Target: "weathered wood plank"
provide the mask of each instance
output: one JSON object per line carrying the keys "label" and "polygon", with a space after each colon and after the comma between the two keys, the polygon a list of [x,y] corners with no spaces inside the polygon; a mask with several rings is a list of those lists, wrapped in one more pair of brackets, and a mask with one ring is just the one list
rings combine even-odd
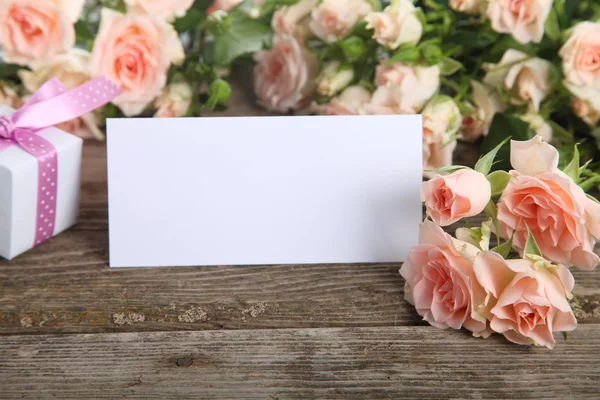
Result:
{"label": "weathered wood plank", "polygon": [[486,340],[474,338],[463,332],[423,327],[324,329],[135,333],[87,335],[13,336],[0,337],[0,390],[3,399],[40,399],[49,398],[72,399],[113,399],[122,397],[134,399],[210,398],[247,399],[337,398],[341,399],[398,398],[598,398],[597,378],[600,373],[600,325],[587,325],[570,334],[568,342],[559,341],[553,351],[511,344],[499,336]]}

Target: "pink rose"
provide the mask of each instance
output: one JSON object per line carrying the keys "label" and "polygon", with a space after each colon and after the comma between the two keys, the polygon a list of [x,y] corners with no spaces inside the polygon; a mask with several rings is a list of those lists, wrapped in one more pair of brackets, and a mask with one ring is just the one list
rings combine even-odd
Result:
{"label": "pink rose", "polygon": [[571,93],[574,96],[572,100],[572,107],[575,114],[591,127],[594,128],[600,119],[600,89],[596,89],[588,86],[578,86],[565,81],[562,83]]}
{"label": "pink rose", "polygon": [[329,43],[337,41],[347,35],[357,23],[365,17],[368,13],[372,11],[372,7],[368,0],[323,0],[317,7],[312,10],[311,17],[309,24],[310,28],[317,37]]}
{"label": "pink rose", "polygon": [[600,23],[589,22],[585,21],[578,24],[574,27],[568,39],[560,50],[559,53],[563,60],[563,69],[567,82],[574,85],[598,89],[600,90]]}
{"label": "pink rose", "polygon": [[369,102],[364,105],[363,109],[366,114],[373,115],[385,115],[408,114],[413,114],[415,113],[414,109],[408,107],[402,102],[403,97],[400,89],[390,86],[379,86],[373,94]]}
{"label": "pink rose", "polygon": [[274,37],[272,49],[256,53],[254,57],[257,64],[254,69],[254,88],[260,104],[271,111],[286,112],[306,106],[310,101],[315,88],[315,81],[318,71],[318,62],[315,57],[296,40],[292,35],[281,34]]}
{"label": "pink rose", "polygon": [[[447,96],[439,96],[429,102],[422,112],[423,124],[423,170],[431,170],[452,165],[453,152],[456,147],[456,134],[461,125],[461,115],[457,105],[452,99]],[[432,173],[424,172],[425,176],[431,177]]]}
{"label": "pink rose", "polygon": [[544,257],[556,263],[571,265],[588,270],[594,269],[600,261],[600,257],[593,251],[596,243],[595,238],[600,238],[600,205],[587,197],[581,188],[577,185],[564,173],[558,169],[558,153],[555,148],[542,141],[541,136],[536,136],[533,140],[522,142],[511,141],[511,163],[514,170],[509,173],[513,176],[505,189],[498,203],[498,219],[500,223],[500,233],[505,238],[513,237],[513,245],[519,252],[523,252],[527,238],[527,227],[531,230]]}
{"label": "pink rose", "polygon": [[308,23],[308,16],[318,3],[318,0],[301,0],[297,3],[290,6],[283,6],[276,10],[272,18],[272,28],[275,33],[280,34],[290,34],[295,36],[298,38],[306,38],[312,35]]}
{"label": "pink rose", "polygon": [[338,96],[330,100],[330,102],[323,105],[319,105],[315,107],[317,112],[322,115],[357,115],[362,113],[363,106],[369,102],[371,98],[371,93],[364,87],[357,85],[346,88],[339,96]]}
{"label": "pink rose", "polygon": [[467,14],[473,15],[477,15],[482,12],[483,4],[483,0],[450,0],[449,5],[453,10]]}
{"label": "pink rose", "polygon": [[185,15],[186,11],[193,5],[194,0],[124,0],[130,10],[147,13],[148,14],[159,17],[164,18],[180,17]]}
{"label": "pink rose", "polygon": [[498,64],[487,65],[488,71],[483,80],[484,83],[492,87],[506,90],[509,94],[511,103],[515,105],[528,105],[530,111],[535,112],[539,111],[540,104],[550,93],[552,89],[551,80],[551,63],[546,60],[539,58],[533,58],[525,53],[512,49],[508,49]]}
{"label": "pink rose", "polygon": [[487,293],[487,303],[479,310],[488,309],[487,316],[490,321],[490,328],[494,331],[502,334],[513,343],[542,345],[552,349],[555,343],[553,332],[565,332],[574,330],[578,324],[567,300],[572,298],[574,280],[569,270],[563,265],[553,265],[540,257],[534,256],[519,260],[504,260],[499,254],[492,252],[483,252],[474,261],[474,268],[477,279]]}
{"label": "pink rose", "polygon": [[482,136],[486,136],[492,121],[496,113],[503,112],[507,106],[497,90],[476,81],[472,81],[471,83],[474,106],[474,114],[463,116],[459,137],[462,140],[473,142]]}
{"label": "pink rose", "polygon": [[91,112],[78,118],[56,125],[57,128],[69,133],[70,133],[83,139],[91,139],[104,140],[104,135],[99,127],[100,119],[96,113]]}
{"label": "pink rose", "polygon": [[441,226],[448,226],[462,219],[477,215],[482,212],[488,203],[491,197],[491,185],[484,175],[476,171],[469,169],[461,169],[449,175],[436,175],[431,180],[423,182],[421,186],[421,201],[425,203],[428,214],[434,222]]}
{"label": "pink rose", "polygon": [[26,65],[32,62],[46,60],[58,54],[65,53],[72,48],[75,43],[74,23],[78,20],[85,0],[3,0],[0,4],[0,46],[4,51],[4,60],[11,63]]}
{"label": "pink rose", "polygon": [[443,329],[448,328],[459,329],[463,327],[471,331],[477,336],[487,336],[486,323],[484,318],[476,312],[475,305],[484,301],[485,293],[475,278],[473,267],[473,262],[480,250],[471,244],[454,239],[433,222],[427,220],[420,226],[419,245],[413,247],[401,268],[400,273],[405,280],[405,299],[416,307],[417,313],[433,326]]}
{"label": "pink rose", "polygon": [[104,75],[121,86],[123,93],[113,101],[123,112],[127,117],[139,114],[159,95],[167,80],[167,72],[171,64],[182,62],[184,58],[183,48],[175,31],[172,26],[163,20],[149,15],[131,14],[124,15],[108,9],[103,9],[100,30],[95,42],[92,54],[91,69],[93,76]]}
{"label": "pink rose", "polygon": [[420,111],[427,102],[438,90],[440,83],[440,70],[438,66],[425,67],[419,66],[410,66],[400,63],[395,63],[389,64],[389,60],[382,60],[376,68],[375,84],[378,86],[386,86],[394,88],[398,97],[400,108],[403,110],[412,110],[413,113]]}
{"label": "pink rose", "polygon": [[397,49],[401,44],[405,43],[418,44],[423,32],[423,27],[419,19],[416,14],[419,9],[415,7],[411,1],[407,0],[400,0],[393,5],[389,6],[382,12],[372,12],[367,15],[365,19],[368,22],[367,29],[373,29],[374,33],[373,37],[378,43],[387,48],[393,50]]}
{"label": "pink rose", "polygon": [[214,0],[212,4],[207,10],[207,14],[211,14],[215,12],[216,11],[223,11],[228,12],[237,6],[242,3],[243,0]]}
{"label": "pink rose", "polygon": [[491,22],[492,28],[495,32],[512,34],[513,38],[518,42],[522,44],[526,44],[531,42],[538,43],[542,40],[544,33],[544,24],[552,8],[553,0],[490,0],[487,9],[487,15]]}

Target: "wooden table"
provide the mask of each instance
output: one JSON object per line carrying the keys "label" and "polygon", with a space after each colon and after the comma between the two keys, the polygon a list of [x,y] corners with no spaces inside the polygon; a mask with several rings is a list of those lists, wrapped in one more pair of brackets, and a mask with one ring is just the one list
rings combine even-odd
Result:
{"label": "wooden table", "polygon": [[[473,338],[466,331],[439,330],[424,323],[403,297],[403,281],[398,272],[399,264],[367,265],[332,265],[249,267],[211,267],[110,270],[107,265],[108,246],[105,147],[103,143],[87,143],[84,152],[81,220],[74,228],[10,262],[0,260],[0,399],[111,399],[122,398],[157,399],[189,398],[254,399],[336,398],[340,399],[407,398],[600,398],[600,269],[593,272],[574,271],[579,305],[574,306],[581,326],[564,341],[560,338],[554,351],[511,344],[498,335],[487,340]],[[257,114],[251,105],[237,104],[228,114]]]}

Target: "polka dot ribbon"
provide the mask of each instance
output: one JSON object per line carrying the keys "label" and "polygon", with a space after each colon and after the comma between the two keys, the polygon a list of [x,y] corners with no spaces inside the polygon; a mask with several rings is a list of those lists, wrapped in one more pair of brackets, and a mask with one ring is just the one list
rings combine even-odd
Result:
{"label": "polka dot ribbon", "polygon": [[38,162],[38,182],[36,226],[33,246],[37,246],[53,236],[56,214],[58,175],[58,162],[56,149],[51,143],[37,134],[44,129],[79,117],[110,102],[121,93],[120,88],[105,77],[99,77],[86,83],[71,91],[67,91],[57,78],[47,82],[17,111],[8,116],[0,116],[0,152],[9,147],[16,145],[36,158]]}

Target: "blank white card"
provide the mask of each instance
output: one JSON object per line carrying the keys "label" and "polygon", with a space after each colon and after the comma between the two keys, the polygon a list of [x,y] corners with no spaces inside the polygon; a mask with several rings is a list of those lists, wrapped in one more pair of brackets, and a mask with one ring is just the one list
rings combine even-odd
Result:
{"label": "blank white card", "polygon": [[185,119],[113,119],[108,121],[108,156],[110,263],[112,267],[174,266],[401,262],[418,239],[418,226],[422,219],[419,189],[422,177],[422,138],[421,117],[417,115],[389,116],[189,118]]}

